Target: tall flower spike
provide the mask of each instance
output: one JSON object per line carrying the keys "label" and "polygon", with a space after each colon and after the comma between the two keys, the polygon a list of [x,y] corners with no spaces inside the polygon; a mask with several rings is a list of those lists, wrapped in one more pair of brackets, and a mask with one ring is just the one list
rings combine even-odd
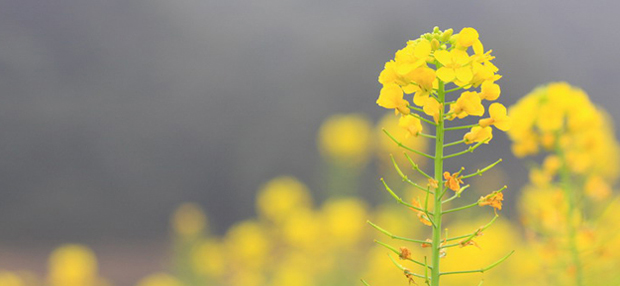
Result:
{"label": "tall flower spike", "polygon": [[[483,116],[486,110],[482,100],[492,101],[498,99],[501,89],[495,82],[501,77],[495,73],[499,70],[491,62],[494,58],[491,54],[491,50],[485,52],[478,33],[475,29],[467,27],[456,33],[451,30],[441,31],[437,28],[415,40],[409,41],[405,47],[397,52],[394,60],[388,62],[378,78],[383,87],[377,103],[381,106],[395,110],[400,116],[399,125],[407,131],[408,135],[424,137],[424,142],[434,140],[435,150],[433,155],[419,152],[399,142],[386,132],[388,136],[401,148],[433,160],[433,175],[422,171],[414,164],[414,169],[429,180],[426,186],[415,184],[395,163],[396,170],[403,179],[424,193],[424,201],[417,200],[407,203],[383,182],[387,191],[400,204],[413,209],[421,223],[428,225],[433,239],[406,239],[431,249],[429,259],[416,263],[423,267],[424,275],[415,273],[415,269],[407,270],[407,275],[423,278],[428,286],[439,286],[442,275],[478,272],[483,272],[494,267],[507,258],[510,254],[493,264],[480,270],[447,272],[440,269],[441,260],[446,254],[447,248],[460,245],[459,243],[447,245],[448,241],[461,240],[461,246],[474,245],[473,237],[451,237],[442,234],[446,221],[442,217],[452,213],[476,207],[480,204],[493,206],[496,210],[501,208],[502,194],[497,192],[478,201],[462,206],[444,210],[445,204],[461,197],[459,193],[469,186],[462,187],[464,178],[469,178],[476,174],[481,174],[491,167],[463,177],[460,171],[453,174],[444,171],[444,161],[459,156],[469,154],[492,139],[492,124],[502,130],[506,130],[510,124],[505,108],[500,104],[491,105],[489,112],[490,117],[480,120],[478,124],[468,125],[452,125],[451,121],[469,116]],[[472,129],[460,141],[446,142],[448,131],[462,132],[468,128]],[[478,143],[463,150],[447,155],[446,148],[475,143]],[[389,247],[393,251],[403,257],[409,258],[409,251]],[[420,133],[422,129],[421,121],[428,123],[429,132]],[[448,189],[454,191],[450,198],[446,198]],[[387,232],[375,227],[385,234],[395,237]],[[407,100],[413,100],[414,106],[408,104]],[[404,93],[413,96],[403,98]],[[451,105],[448,112],[446,105]]]}

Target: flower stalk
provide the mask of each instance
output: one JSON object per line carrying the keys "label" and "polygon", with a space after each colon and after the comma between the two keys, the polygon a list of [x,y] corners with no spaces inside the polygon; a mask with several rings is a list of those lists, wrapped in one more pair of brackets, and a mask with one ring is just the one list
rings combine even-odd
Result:
{"label": "flower stalk", "polygon": [[[424,268],[414,272],[389,257],[411,283],[420,277],[428,286],[440,286],[440,276],[465,273],[485,272],[507,259],[512,253],[485,268],[452,272],[441,272],[441,259],[447,255],[447,247],[477,245],[474,240],[497,219],[497,210],[501,210],[503,188],[481,198],[472,204],[445,210],[444,205],[458,198],[470,185],[462,180],[484,173],[498,164],[501,159],[471,174],[463,176],[464,167],[452,174],[445,170],[445,160],[469,154],[492,140],[492,125],[503,131],[509,129],[510,122],[504,106],[499,103],[492,103],[489,108],[489,118],[482,118],[477,123],[446,126],[446,122],[471,116],[483,116],[486,109],[481,100],[493,101],[499,97],[500,89],[494,82],[502,77],[496,74],[497,69],[490,61],[495,57],[484,51],[476,30],[467,27],[454,36],[451,29],[442,32],[436,27],[433,32],[407,43],[407,47],[397,52],[395,59],[387,63],[378,81],[384,84],[376,104],[389,109],[394,109],[395,115],[400,115],[399,126],[406,130],[407,136],[434,141],[434,151],[432,155],[408,147],[387,131],[382,130],[397,145],[407,151],[433,161],[433,172],[424,172],[405,151],[405,156],[419,177],[428,181],[427,189],[403,172],[392,155],[391,159],[396,171],[403,181],[424,192],[424,201],[415,198],[411,204],[407,203],[381,178],[384,188],[399,204],[407,206],[416,213],[420,222],[430,228],[430,239],[412,239],[395,235],[373,223],[367,222],[375,229],[392,239],[413,243],[424,248],[431,248],[430,257],[414,260],[410,258],[411,254],[406,247],[401,247],[402,252],[386,243],[375,241],[404,259]],[[443,216],[476,207],[493,206],[496,215],[490,223],[462,237],[449,238],[444,225]],[[446,132],[461,132],[466,129],[470,130],[462,139],[449,143],[445,142]],[[462,144],[469,146],[463,150],[445,156],[445,149]],[[413,93],[413,105],[402,96]],[[423,132],[423,122],[431,127],[431,132]],[[454,191],[454,195],[444,200],[446,193]],[[468,55],[469,47],[473,49],[474,55]],[[463,240],[447,245],[447,241]],[[480,86],[481,92],[475,91]]]}

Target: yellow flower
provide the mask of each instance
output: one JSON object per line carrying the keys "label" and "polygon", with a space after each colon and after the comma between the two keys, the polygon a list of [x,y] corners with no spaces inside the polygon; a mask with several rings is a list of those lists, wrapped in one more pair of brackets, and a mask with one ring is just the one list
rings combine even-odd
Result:
{"label": "yellow flower", "polygon": [[365,163],[369,156],[369,150],[371,146],[371,123],[365,116],[358,114],[342,114],[332,116],[324,121],[319,130],[318,143],[321,154],[328,158],[337,162],[352,165],[357,165]]}
{"label": "yellow flower", "polygon": [[486,145],[487,144],[491,141],[492,137],[492,128],[490,127],[486,127],[474,126],[476,127],[472,127],[471,131],[467,133],[464,135],[464,139],[466,144],[471,144],[475,142],[483,142],[483,140]]}
{"label": "yellow flower", "polygon": [[413,101],[415,105],[422,106],[433,90],[437,86],[438,82],[436,80],[436,74],[434,70],[427,67],[422,67],[424,68],[419,68],[413,71],[409,77],[415,84],[411,84],[407,86],[403,86],[403,91],[409,94],[414,92]]}
{"label": "yellow flower", "polygon": [[[390,166],[392,166],[391,162],[386,154],[402,154],[402,149],[391,139],[383,132],[383,128],[388,132],[397,140],[410,148],[424,152],[428,149],[428,142],[430,141],[425,139],[427,138],[407,136],[409,133],[404,129],[398,126],[399,122],[398,118],[390,113],[386,113],[379,121],[376,126],[376,138],[379,142],[379,147],[377,151],[381,159],[388,159],[386,163]],[[405,156],[395,156],[395,160],[405,160],[401,163],[408,163],[404,157]],[[426,160],[420,159],[420,164],[424,164]],[[417,155],[413,154],[413,159],[416,160]]]}
{"label": "yellow flower", "polygon": [[459,32],[458,37],[456,44],[459,46],[464,47],[468,47],[473,46],[474,42],[478,41],[479,35],[477,31],[473,28],[469,27],[465,27]]}
{"label": "yellow flower", "polygon": [[455,49],[451,50],[453,51],[439,50],[434,53],[434,56],[438,62],[443,66],[437,69],[437,77],[447,83],[457,80],[466,84],[472,80],[473,74],[470,62],[470,58],[466,51]]}
{"label": "yellow flower", "polygon": [[403,98],[403,92],[401,88],[396,84],[385,84],[381,90],[379,97],[376,102],[380,106],[389,109],[395,109],[395,113],[398,114],[399,112],[406,115],[410,113],[409,107],[409,102]]}
{"label": "yellow flower", "polygon": [[511,121],[507,114],[506,108],[502,104],[498,103],[492,103],[489,109],[490,118],[480,119],[479,124],[482,128],[492,125],[503,131],[509,130],[511,125]]}
{"label": "yellow flower", "polygon": [[395,56],[396,68],[397,73],[401,75],[406,75],[419,67],[426,64],[426,58],[430,55],[431,51],[431,46],[430,41],[423,39],[416,41],[409,41],[406,47],[396,52]]}
{"label": "yellow flower", "polygon": [[428,115],[433,117],[434,121],[437,123],[439,120],[440,113],[443,108],[443,104],[441,104],[434,98],[430,97],[429,96],[424,104],[423,109],[424,113]]}
{"label": "yellow flower", "polygon": [[412,136],[417,137],[419,133],[420,132],[421,132],[423,128],[420,119],[410,115],[405,115],[407,116],[401,116],[399,120],[399,126],[407,131],[406,138],[407,136],[407,138]]}
{"label": "yellow flower", "polygon": [[500,86],[490,81],[486,81],[482,83],[481,88],[481,92],[479,95],[481,99],[491,101],[496,100],[500,97],[501,90]]}
{"label": "yellow flower", "polygon": [[484,113],[484,107],[481,102],[479,95],[475,92],[471,92],[467,91],[462,93],[455,103],[451,105],[450,112],[451,113],[459,118],[463,118],[469,115],[478,116],[482,116]]}
{"label": "yellow flower", "polygon": [[585,192],[588,196],[593,198],[598,201],[601,201],[610,197],[611,193],[612,193],[610,185],[600,176],[592,175],[587,180],[585,184]]}

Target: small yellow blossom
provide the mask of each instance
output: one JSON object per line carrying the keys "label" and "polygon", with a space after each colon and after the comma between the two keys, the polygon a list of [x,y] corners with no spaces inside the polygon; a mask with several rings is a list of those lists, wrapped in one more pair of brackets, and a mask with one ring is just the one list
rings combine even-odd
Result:
{"label": "small yellow blossom", "polygon": [[473,46],[474,42],[478,41],[479,35],[477,31],[473,28],[469,27],[465,27],[459,32],[458,37],[456,44],[459,46],[464,47],[468,47]]}
{"label": "small yellow blossom", "polygon": [[408,108],[409,102],[403,98],[403,91],[398,85],[394,84],[387,84],[383,86],[380,92],[380,95],[376,102],[380,106],[389,109],[395,109],[396,114],[400,113],[406,115],[410,113],[410,109]]}
{"label": "small yellow blossom", "polygon": [[459,118],[463,118],[469,115],[478,116],[482,116],[485,110],[480,98],[476,92],[471,92],[467,91],[462,93],[455,103],[450,106],[450,112],[454,115]]}
{"label": "small yellow blossom", "polygon": [[426,63],[426,58],[430,55],[431,51],[431,43],[427,40],[423,39],[418,41],[409,41],[406,47],[396,52],[395,56],[395,60],[397,64],[396,70],[398,74],[405,75],[418,68]]}
{"label": "small yellow blossom", "polygon": [[502,104],[498,103],[492,103],[489,109],[490,118],[480,119],[479,124],[482,128],[492,125],[503,131],[509,130],[511,125],[511,121],[507,114],[507,110]]}
{"label": "small yellow blossom", "polygon": [[470,64],[470,58],[466,51],[454,49],[452,51],[440,50],[435,52],[434,55],[437,60],[442,66],[437,71],[437,76],[443,81],[447,83],[456,80],[464,83],[468,83],[472,80],[473,76],[472,68]]}
{"label": "small yellow blossom", "polygon": [[493,101],[498,99],[500,95],[501,91],[501,89],[499,85],[494,83],[490,81],[486,81],[482,83],[481,87],[481,91],[479,95],[481,99],[486,100]]}
{"label": "small yellow blossom", "polygon": [[434,88],[437,86],[436,75],[435,71],[427,67],[423,67],[415,70],[411,73],[409,77],[415,84],[411,84],[403,87],[403,91],[409,94],[414,92],[413,101],[415,105],[422,106],[429,97]]}
{"label": "small yellow blossom", "polygon": [[459,172],[455,173],[451,175],[450,173],[446,171],[443,175],[445,180],[446,180],[445,185],[446,186],[450,189],[456,192],[460,190],[460,186],[463,182],[460,177],[457,177],[460,175]]}
{"label": "small yellow blossom", "polygon": [[488,144],[493,137],[492,134],[492,128],[490,127],[485,127],[476,126],[472,127],[471,131],[467,133],[464,135],[464,139],[466,144],[469,144],[477,142],[483,142],[483,140],[485,144]]}
{"label": "small yellow blossom", "polygon": [[437,123],[439,120],[440,113],[443,107],[443,104],[441,104],[434,98],[430,97],[429,96],[424,104],[423,109],[424,113],[428,115],[433,117],[434,121]]}
{"label": "small yellow blossom", "polygon": [[417,137],[420,132],[421,132],[423,128],[421,122],[421,120],[411,115],[407,115],[405,116],[401,116],[399,120],[399,125],[402,129],[403,127],[407,132],[406,136],[407,138],[412,136]]}

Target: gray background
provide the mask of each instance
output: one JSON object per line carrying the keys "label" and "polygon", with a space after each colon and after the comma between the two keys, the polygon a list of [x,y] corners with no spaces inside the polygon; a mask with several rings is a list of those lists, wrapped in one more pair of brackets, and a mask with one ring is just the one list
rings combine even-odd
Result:
{"label": "gray background", "polygon": [[[320,158],[316,150],[315,133],[324,117],[335,113],[361,112],[376,120],[385,111],[374,104],[380,87],[376,79],[384,64],[408,41],[436,26],[458,30],[466,26],[476,27],[486,48],[493,49],[502,78],[502,102],[509,106],[537,85],[563,79],[586,90],[597,104],[604,105],[618,123],[620,117],[615,114],[620,102],[617,92],[620,69],[618,1],[344,1],[260,0],[198,1],[182,0],[100,1],[66,0],[62,1],[4,0],[0,2],[0,245],[0,267],[12,267],[17,260],[26,264],[46,255],[59,242],[81,242],[96,246],[115,245],[115,250],[153,243],[158,250],[167,238],[168,215],[178,203],[190,200],[205,206],[215,233],[223,233],[231,223],[254,215],[254,191],[269,178],[282,174],[296,175],[316,190]],[[505,135],[496,133],[497,140],[483,153],[490,159],[504,157],[509,174],[508,184],[515,193],[527,177],[521,162],[511,162]],[[380,175],[372,173],[373,182]]]}

